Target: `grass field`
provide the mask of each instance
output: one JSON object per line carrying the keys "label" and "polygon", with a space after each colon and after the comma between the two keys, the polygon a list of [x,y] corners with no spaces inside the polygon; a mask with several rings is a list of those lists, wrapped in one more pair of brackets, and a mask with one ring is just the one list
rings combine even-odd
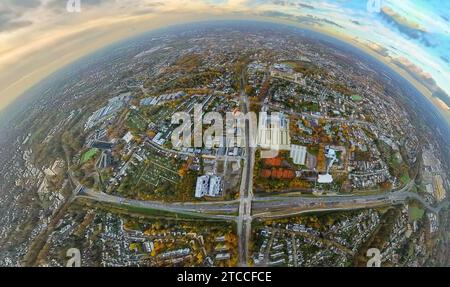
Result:
{"label": "grass field", "polygon": [[400,180],[403,184],[407,184],[410,180],[410,178],[408,174],[403,174],[405,175],[401,176]]}
{"label": "grass field", "polygon": [[422,209],[417,207],[410,207],[409,210],[410,219],[413,220],[418,220],[422,218],[424,216],[425,210]]}
{"label": "grass field", "polygon": [[363,100],[362,96],[356,95],[352,95],[351,98],[353,101],[358,102]]}
{"label": "grass field", "polygon": [[83,164],[90,160],[97,154],[98,150],[95,148],[91,148],[93,149],[90,149],[83,154],[81,158],[81,163]]}

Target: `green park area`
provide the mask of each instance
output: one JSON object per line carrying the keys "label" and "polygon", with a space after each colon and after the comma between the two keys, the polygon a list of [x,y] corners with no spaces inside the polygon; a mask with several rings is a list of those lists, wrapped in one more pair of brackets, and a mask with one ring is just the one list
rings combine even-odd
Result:
{"label": "green park area", "polygon": [[363,100],[363,97],[359,95],[352,95],[351,98],[353,101],[358,102]]}
{"label": "green park area", "polygon": [[422,209],[418,207],[412,206],[410,206],[409,209],[409,215],[411,220],[416,221],[414,220],[419,220],[424,216],[425,210]]}
{"label": "green park area", "polygon": [[304,101],[300,103],[297,103],[294,105],[294,109],[298,112],[317,112],[320,110],[319,105],[318,103],[309,101]]}
{"label": "green park area", "polygon": [[90,160],[97,154],[98,150],[95,148],[91,148],[82,155],[81,160],[82,165]]}
{"label": "green park area", "polygon": [[410,182],[410,178],[408,174],[406,173],[404,174],[400,177],[400,182],[401,180],[402,184],[406,184]]}

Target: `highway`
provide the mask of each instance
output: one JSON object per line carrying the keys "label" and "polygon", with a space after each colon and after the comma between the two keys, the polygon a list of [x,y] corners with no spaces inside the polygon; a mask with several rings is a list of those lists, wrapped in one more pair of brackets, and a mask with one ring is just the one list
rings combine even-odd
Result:
{"label": "highway", "polygon": [[253,218],[271,218],[286,217],[303,213],[318,211],[325,211],[348,210],[375,207],[402,204],[411,199],[417,200],[428,210],[435,213],[439,213],[442,208],[448,206],[448,202],[444,202],[435,207],[431,206],[425,199],[418,194],[410,191],[414,185],[413,179],[404,187],[397,191],[387,192],[383,194],[365,195],[343,195],[312,197],[303,197],[299,196],[295,197],[284,196],[256,198],[253,202]]}
{"label": "highway", "polygon": [[192,202],[182,202],[170,203],[155,201],[146,201],[130,199],[112,195],[101,192],[94,191],[84,188],[79,191],[77,198],[84,198],[99,202],[112,204],[130,208],[156,210],[187,215],[202,218],[219,219],[221,220],[234,221],[238,210],[238,201],[214,202],[200,202],[196,203]]}
{"label": "highway", "polygon": [[394,193],[387,193],[383,195],[363,196],[341,196],[319,197],[279,197],[259,198],[254,201],[253,206],[253,218],[262,218],[266,219],[273,218],[286,217],[308,212],[319,211],[324,211],[347,210],[393,205],[404,203],[409,198],[413,198],[416,194],[408,192],[396,192]]}
{"label": "highway", "polygon": [[[298,213],[315,211],[334,210],[347,210],[387,205],[401,204],[411,199],[417,200],[428,210],[437,213],[449,203],[444,202],[437,206],[432,206],[416,193],[403,190],[376,195],[334,196],[321,196],[313,197],[291,196],[280,196],[249,198],[248,196],[238,200],[226,201],[202,202],[172,202],[144,201],[125,198],[91,190],[78,188],[78,193],[75,198],[85,198],[95,201],[139,208],[152,209],[166,211],[176,213],[183,213],[192,214],[202,217],[214,218],[237,221],[239,222],[239,217],[249,217],[248,211],[251,211],[251,218],[266,218],[264,219],[290,216]],[[247,207],[251,204],[251,210]],[[241,212],[242,205],[244,207]]]}
{"label": "highway", "polygon": [[[251,233],[252,211],[253,189],[253,169],[255,158],[255,148],[250,143],[250,125],[249,118],[245,117],[245,141],[246,145],[243,171],[241,179],[239,206],[239,214],[237,220],[237,225],[239,257],[239,266],[246,266],[249,258],[249,245]],[[249,110],[249,104],[248,97],[245,92],[245,81],[244,70],[242,70],[240,78],[240,100],[242,112],[246,115]]]}

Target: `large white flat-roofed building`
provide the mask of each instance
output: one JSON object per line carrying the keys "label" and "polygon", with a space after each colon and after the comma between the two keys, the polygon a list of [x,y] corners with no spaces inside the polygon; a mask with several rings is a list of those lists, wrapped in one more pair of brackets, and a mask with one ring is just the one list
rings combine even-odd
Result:
{"label": "large white flat-roofed building", "polygon": [[216,197],[214,196],[219,196],[220,194],[222,183],[222,181],[220,177],[218,176],[210,176],[209,187],[208,191],[208,195],[211,196]]}
{"label": "large white flat-roofed building", "polygon": [[92,128],[97,125],[104,122],[112,117],[121,109],[127,104],[130,99],[131,93],[130,92],[126,93],[123,93],[113,98],[109,99],[107,104],[103,107],[93,113],[88,119],[85,125],[85,130]]}
{"label": "large white flat-roofed building", "polygon": [[301,165],[305,165],[306,161],[307,148],[303,146],[295,145],[291,145],[290,156],[293,160],[294,164]]}
{"label": "large white flat-roofed building", "polygon": [[133,138],[133,136],[131,132],[129,130],[123,137],[122,139],[128,144]]}
{"label": "large white flat-roofed building", "polygon": [[331,183],[333,182],[333,178],[332,175],[328,174],[324,174],[326,175],[319,175],[318,178],[318,183]]}
{"label": "large white flat-roofed building", "polygon": [[208,175],[204,175],[197,178],[195,196],[196,198],[200,198],[204,196],[208,193],[209,180],[209,176]]}
{"label": "large white flat-roofed building", "polygon": [[274,113],[270,115],[264,109],[259,115],[259,119],[258,140],[259,146],[264,149],[281,150],[290,150],[289,121],[283,113]]}
{"label": "large white flat-roofed building", "polygon": [[305,84],[305,79],[302,73],[296,73],[288,72],[284,71],[273,68],[270,71],[271,77],[282,79],[299,84]]}
{"label": "large white flat-roofed building", "polygon": [[222,188],[222,178],[218,176],[214,175],[204,175],[197,178],[196,188],[195,193],[195,197],[197,198],[201,198],[205,196],[215,197],[220,196]]}
{"label": "large white flat-roofed building", "polygon": [[171,100],[177,99],[186,95],[186,93],[182,91],[174,93],[161,95],[157,97],[151,97],[145,98],[140,101],[140,105],[143,106],[152,106],[160,104],[166,101]]}

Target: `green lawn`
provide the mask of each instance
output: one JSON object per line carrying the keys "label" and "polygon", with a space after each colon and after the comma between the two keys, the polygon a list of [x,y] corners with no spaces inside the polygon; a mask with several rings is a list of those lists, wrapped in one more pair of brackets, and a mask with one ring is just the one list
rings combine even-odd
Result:
{"label": "green lawn", "polygon": [[300,112],[304,111],[317,112],[319,111],[319,104],[314,102],[303,102],[299,104],[296,104],[296,107],[298,107]]}
{"label": "green lawn", "polygon": [[400,180],[403,184],[407,184],[410,180],[410,178],[408,174],[405,174],[401,176]]}
{"label": "green lawn", "polygon": [[362,101],[363,99],[363,97],[358,95],[352,95],[351,98],[352,100],[358,102],[358,101]]}
{"label": "green lawn", "polygon": [[95,148],[91,148],[93,149],[90,149],[83,154],[81,158],[81,162],[82,164],[85,163],[90,160],[97,154],[98,150]]}
{"label": "green lawn", "polygon": [[424,216],[425,210],[422,209],[417,207],[409,207],[409,215],[411,220],[418,220],[422,218]]}

